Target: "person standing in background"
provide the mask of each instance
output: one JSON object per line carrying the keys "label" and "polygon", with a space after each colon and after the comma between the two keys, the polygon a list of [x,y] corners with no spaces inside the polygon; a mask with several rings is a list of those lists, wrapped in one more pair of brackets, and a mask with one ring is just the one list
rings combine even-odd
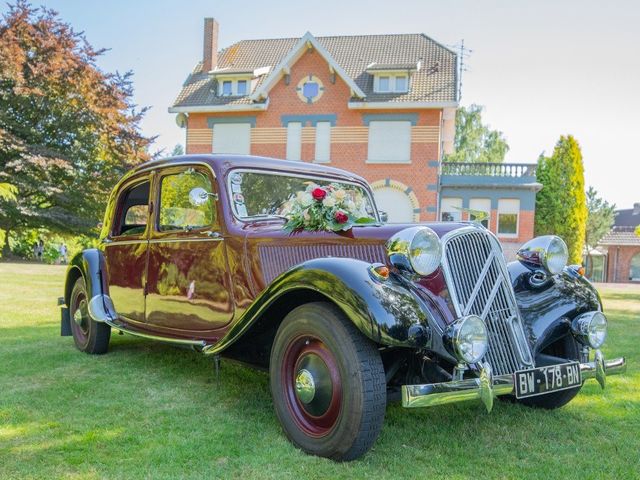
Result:
{"label": "person standing in background", "polygon": [[59,252],[60,260],[63,264],[66,264],[67,262],[67,248],[65,243],[62,243],[59,248]]}

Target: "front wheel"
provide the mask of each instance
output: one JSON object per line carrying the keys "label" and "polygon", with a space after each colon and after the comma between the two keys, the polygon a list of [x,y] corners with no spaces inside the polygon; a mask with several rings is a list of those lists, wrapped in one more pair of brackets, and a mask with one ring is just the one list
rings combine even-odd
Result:
{"label": "front wheel", "polygon": [[75,345],[81,351],[92,354],[102,354],[107,352],[110,336],[111,329],[109,325],[97,322],[90,318],[88,306],[90,300],[88,296],[84,279],[81,276],[76,282],[72,291],[69,304],[70,321],[72,333]]}
{"label": "front wheel", "polygon": [[383,366],[377,347],[356,329],[340,310],[328,303],[309,303],[296,308],[287,315],[278,329],[272,349],[270,363],[270,381],[275,410],[286,434],[293,443],[308,453],[341,461],[353,460],[361,456],[369,450],[377,438],[383,423],[386,404],[386,386]]}

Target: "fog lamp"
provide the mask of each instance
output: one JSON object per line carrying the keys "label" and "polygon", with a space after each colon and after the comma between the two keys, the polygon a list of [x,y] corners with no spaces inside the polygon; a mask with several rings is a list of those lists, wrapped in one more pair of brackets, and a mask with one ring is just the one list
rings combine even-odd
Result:
{"label": "fog lamp", "polygon": [[593,312],[587,312],[575,318],[572,323],[572,330],[574,334],[580,342],[593,348],[600,348],[605,342],[607,335],[608,323],[605,315],[602,312],[597,311]]}
{"label": "fog lamp", "polygon": [[479,316],[474,315],[470,315],[460,319],[450,327],[449,335],[453,352],[459,361],[468,364],[479,362],[485,354],[488,348],[488,335],[485,323]]}

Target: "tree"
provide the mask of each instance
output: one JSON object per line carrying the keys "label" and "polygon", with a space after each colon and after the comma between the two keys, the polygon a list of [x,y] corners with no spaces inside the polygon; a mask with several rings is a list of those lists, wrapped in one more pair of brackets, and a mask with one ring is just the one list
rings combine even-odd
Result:
{"label": "tree", "polygon": [[0,183],[0,199],[10,201],[15,201],[17,191],[16,187],[8,183]]}
{"label": "tree", "polygon": [[[593,187],[589,187],[586,194],[587,218],[585,233],[585,243],[587,250],[587,255],[588,259],[587,264],[590,270],[593,265],[591,257],[591,251],[610,230],[615,221],[615,204],[610,204],[605,200],[599,197],[597,192]],[[587,272],[588,277],[591,272]]]}
{"label": "tree", "polygon": [[184,149],[182,145],[180,144],[176,144],[171,153],[170,156],[177,156],[184,155]]}
{"label": "tree", "polygon": [[488,125],[483,125],[481,116],[483,107],[473,104],[467,108],[461,107],[456,111],[455,128],[454,153],[445,156],[444,161],[451,162],[500,163],[504,161],[504,157],[509,149],[508,145],[501,131],[491,130]]}
{"label": "tree", "polygon": [[153,140],[141,135],[139,125],[146,109],[137,110],[131,100],[133,94],[131,74],[105,73],[95,63],[104,50],[95,50],[81,33],[77,33],[52,10],[32,7],[24,0],[20,0],[0,18],[0,182],[10,181],[17,189],[14,200],[8,199],[0,200],[0,228],[6,231],[4,250],[7,254],[9,233],[15,229],[44,227],[61,232],[85,232],[94,226],[102,214],[109,190],[125,171],[148,158],[147,148]]}
{"label": "tree", "polygon": [[587,215],[587,209],[584,182],[584,171],[580,146],[573,136],[560,136],[551,157],[540,156],[537,169],[537,180],[544,186],[536,196],[535,235],[555,234],[563,238],[569,249],[569,262],[577,264],[581,263],[585,238]]}

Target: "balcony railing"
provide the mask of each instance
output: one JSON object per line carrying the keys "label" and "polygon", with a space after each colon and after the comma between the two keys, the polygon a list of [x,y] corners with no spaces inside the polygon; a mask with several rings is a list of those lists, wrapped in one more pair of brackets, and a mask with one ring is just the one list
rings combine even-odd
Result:
{"label": "balcony railing", "polygon": [[472,176],[516,177],[523,177],[528,176],[535,177],[537,164],[505,163],[479,163],[457,162],[442,162],[442,175]]}

